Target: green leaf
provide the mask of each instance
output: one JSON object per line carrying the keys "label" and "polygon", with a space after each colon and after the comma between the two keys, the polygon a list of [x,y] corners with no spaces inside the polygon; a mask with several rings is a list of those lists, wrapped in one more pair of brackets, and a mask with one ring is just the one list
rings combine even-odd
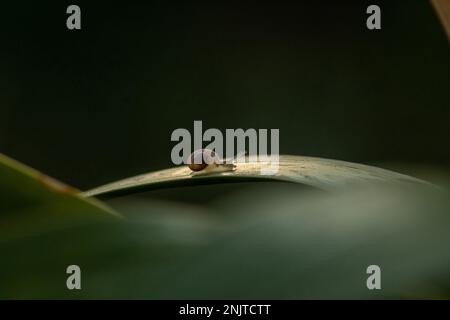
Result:
{"label": "green leaf", "polygon": [[120,215],[96,199],[88,199],[80,196],[79,191],[52,178],[0,154],[0,229],[1,239],[23,237],[34,232],[41,232],[58,226],[58,222],[72,223],[86,219],[110,219],[119,217]]}
{"label": "green leaf", "polygon": [[[127,220],[98,200],[85,198],[76,190],[43,174],[25,166],[1,154],[0,160],[0,299],[31,298],[143,297],[147,290],[160,286],[162,277],[172,267],[177,265],[177,261],[189,253],[191,248],[204,245],[205,234],[209,229],[209,219],[178,206],[158,203],[152,203],[134,214],[130,208]],[[71,291],[66,287],[67,267],[74,264],[81,266],[83,291]],[[141,278],[145,279],[145,287],[140,284]],[[133,203],[133,209],[139,204]],[[184,214],[176,215],[176,211]]]}

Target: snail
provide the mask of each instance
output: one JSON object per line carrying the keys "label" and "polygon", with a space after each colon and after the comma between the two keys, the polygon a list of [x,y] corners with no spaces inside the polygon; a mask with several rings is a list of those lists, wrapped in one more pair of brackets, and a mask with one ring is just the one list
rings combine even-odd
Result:
{"label": "snail", "polygon": [[227,160],[222,160],[214,150],[206,149],[200,149],[195,151],[189,156],[188,161],[188,166],[195,174],[200,172],[204,173],[209,172],[213,172],[232,171],[237,167],[233,163],[229,163]]}

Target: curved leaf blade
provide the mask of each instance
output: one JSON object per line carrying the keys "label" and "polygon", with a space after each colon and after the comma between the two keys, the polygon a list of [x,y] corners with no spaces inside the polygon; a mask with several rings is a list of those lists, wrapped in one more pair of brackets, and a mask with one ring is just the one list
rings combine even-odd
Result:
{"label": "curved leaf blade", "polygon": [[246,181],[280,181],[298,183],[326,190],[332,190],[344,186],[372,182],[427,184],[427,182],[405,175],[376,167],[360,164],[336,160],[310,157],[287,155],[281,155],[279,159],[279,169],[277,173],[272,175],[263,174],[264,169],[270,169],[271,163],[258,161],[257,157],[247,157],[246,163],[236,163],[235,171],[213,172],[206,174],[194,174],[186,165],[140,175],[104,185],[82,193],[87,197],[100,197],[104,198],[160,188],[187,185],[210,184],[219,182],[224,183]]}

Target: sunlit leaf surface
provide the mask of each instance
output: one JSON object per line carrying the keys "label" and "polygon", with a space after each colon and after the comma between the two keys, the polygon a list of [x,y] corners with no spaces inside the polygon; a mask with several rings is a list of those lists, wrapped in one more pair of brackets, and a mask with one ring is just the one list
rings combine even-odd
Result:
{"label": "sunlit leaf surface", "polygon": [[248,157],[245,163],[236,163],[236,169],[232,171],[203,173],[194,173],[185,165],[173,168],[149,173],[111,183],[85,192],[84,196],[100,196],[105,197],[165,187],[171,187],[183,185],[235,182],[244,181],[261,181],[268,180],[283,181],[303,184],[327,190],[358,184],[362,184],[370,182],[379,182],[425,184],[425,182],[418,179],[394,172],[375,167],[342,161],[319,158],[285,155],[279,157],[279,170],[273,174],[267,174],[264,170],[270,170],[274,164],[267,161],[259,162],[256,157]]}

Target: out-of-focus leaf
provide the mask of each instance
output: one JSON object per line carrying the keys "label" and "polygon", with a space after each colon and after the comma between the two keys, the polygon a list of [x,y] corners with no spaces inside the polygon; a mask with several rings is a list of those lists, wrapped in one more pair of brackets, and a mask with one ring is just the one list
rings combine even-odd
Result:
{"label": "out-of-focus leaf", "polygon": [[[177,268],[179,260],[189,254],[194,247],[201,247],[205,245],[208,232],[213,231],[216,223],[203,214],[195,213],[179,206],[162,203],[146,203],[145,209],[135,203],[130,207],[125,207],[129,213],[126,220],[106,205],[94,199],[88,199],[81,197],[78,191],[4,156],[0,156],[0,298],[109,298],[113,297],[132,298],[151,296],[152,289],[164,287],[163,275]],[[82,271],[82,290],[69,291],[66,285],[66,270],[69,265],[79,265]]]}
{"label": "out-of-focus leaf", "polygon": [[[234,214],[234,224],[209,249],[204,251],[196,263],[186,266],[173,283],[174,287],[165,297],[177,298],[244,299],[333,299],[424,298],[450,299],[450,203],[448,195],[398,190],[373,188],[330,195],[319,193],[314,194],[282,193],[262,194],[258,191],[246,196],[242,195],[222,204],[224,212]],[[369,276],[366,272],[369,265],[378,265],[381,269],[381,290],[368,290],[366,283]]]}
{"label": "out-of-focus leaf", "polygon": [[446,32],[448,38],[450,41],[450,3],[446,0],[431,0],[432,3]]}
{"label": "out-of-focus leaf", "polygon": [[73,223],[87,219],[116,219],[119,215],[104,204],[94,199],[87,199],[79,195],[79,191],[39,172],[0,154],[0,231],[1,239],[4,240],[8,237],[14,238],[24,236],[29,232],[43,232],[48,229],[57,228],[59,222]]}
{"label": "out-of-focus leaf", "polygon": [[375,167],[359,164],[335,160],[307,157],[282,155],[279,159],[279,167],[277,172],[273,174],[265,174],[264,172],[269,170],[273,164],[269,161],[258,161],[257,156],[249,157],[242,163],[236,163],[235,171],[219,172],[213,172],[206,174],[194,174],[187,166],[183,166],[149,173],[111,183],[85,192],[84,195],[88,197],[109,197],[158,188],[185,185],[192,185],[247,181],[262,181],[266,180],[277,181],[283,181],[303,184],[327,190],[372,182],[426,184],[426,182],[405,175]]}

